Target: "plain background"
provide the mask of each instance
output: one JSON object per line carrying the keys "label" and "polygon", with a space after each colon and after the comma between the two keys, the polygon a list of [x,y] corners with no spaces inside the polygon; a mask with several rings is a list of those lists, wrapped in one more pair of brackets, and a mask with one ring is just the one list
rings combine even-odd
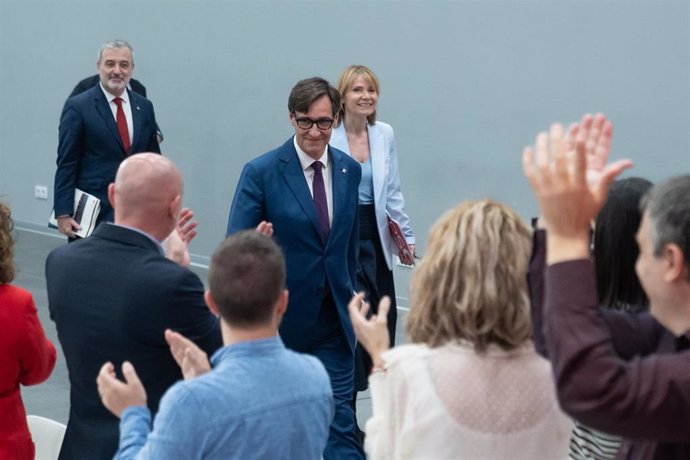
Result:
{"label": "plain background", "polygon": [[[637,166],[628,173],[655,180],[690,171],[690,3],[683,1],[233,1],[29,1],[0,0],[0,192],[10,204],[18,226],[43,231],[51,209],[59,117],[66,97],[79,80],[94,73],[99,44],[114,38],[125,38],[135,47],[135,76],[146,85],[165,138],[162,149],[181,169],[185,182],[185,204],[195,210],[200,234],[192,244],[193,260],[203,264],[224,235],[229,207],[243,163],[285,141],[291,134],[286,104],[289,91],[297,80],[319,74],[334,83],[342,69],[352,63],[369,65],[382,81],[378,118],[395,127],[403,189],[421,255],[430,226],[443,212],[463,200],[490,197],[510,205],[528,219],[537,210],[521,171],[521,150],[554,121],[571,122],[586,112],[603,111],[615,124],[614,157],[631,157]],[[397,268],[396,275],[401,304],[405,306],[409,270]],[[48,202],[33,197],[35,184],[49,186]]]}

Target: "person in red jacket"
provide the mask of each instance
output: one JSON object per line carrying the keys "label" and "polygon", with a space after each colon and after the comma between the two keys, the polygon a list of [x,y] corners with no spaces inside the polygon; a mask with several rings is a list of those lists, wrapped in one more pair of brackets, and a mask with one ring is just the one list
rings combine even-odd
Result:
{"label": "person in red jacket", "polygon": [[10,209],[4,204],[0,202],[0,332],[0,410],[0,459],[27,460],[34,460],[34,447],[28,427],[25,410],[21,398],[20,385],[32,385],[45,381],[50,375],[56,362],[56,349],[47,338],[39,320],[31,292],[10,284],[15,274],[13,258],[13,240],[12,236],[13,222],[10,215]]}

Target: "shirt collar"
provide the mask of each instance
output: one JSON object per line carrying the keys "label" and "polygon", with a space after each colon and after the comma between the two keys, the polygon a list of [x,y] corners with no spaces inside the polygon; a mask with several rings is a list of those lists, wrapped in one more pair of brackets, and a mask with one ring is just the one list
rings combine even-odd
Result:
{"label": "shirt collar", "polygon": [[117,226],[131,230],[143,235],[149,239],[154,242],[161,255],[165,256],[165,251],[161,243],[152,236],[146,232],[140,229],[134,227],[108,222],[108,224]]}
{"label": "shirt collar", "polygon": [[[114,99],[118,96],[115,96],[109,92],[104,88],[102,83],[98,82],[101,89],[105,96],[108,103],[112,103]],[[126,104],[129,104],[129,96],[127,88],[123,91],[123,92],[121,96],[119,96]]]}
{"label": "shirt collar", "polygon": [[328,146],[325,147],[324,153],[319,160],[315,160],[304,152],[298,145],[296,140],[296,136],[294,136],[293,139],[294,146],[297,152],[297,154],[303,170],[308,170],[311,166],[314,161],[320,161],[323,165],[323,169],[326,170],[328,169],[328,161],[329,157]]}
{"label": "shirt collar", "polygon": [[278,351],[284,349],[285,347],[279,335],[263,339],[254,340],[239,342],[232,345],[222,347],[213,354],[210,360],[213,367],[215,367],[227,359],[259,355]]}

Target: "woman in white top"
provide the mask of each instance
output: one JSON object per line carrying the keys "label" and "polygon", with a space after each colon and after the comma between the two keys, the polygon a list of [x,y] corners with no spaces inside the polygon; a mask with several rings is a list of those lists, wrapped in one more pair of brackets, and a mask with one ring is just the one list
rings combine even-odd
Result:
{"label": "woman in white top", "polygon": [[489,200],[463,203],[443,216],[432,228],[425,257],[414,274],[411,283],[411,309],[407,324],[409,344],[388,351],[386,323],[387,298],[379,305],[379,314],[366,319],[368,306],[360,293],[350,302],[350,315],[359,340],[372,356],[375,368],[369,378],[373,405],[373,416],[366,425],[366,450],[371,459],[563,459],[567,457],[569,436],[572,424],[558,407],[549,363],[535,352],[531,340],[531,328],[526,279],[531,245],[531,231],[512,210]]}
{"label": "woman in white top", "polygon": [[[400,254],[391,237],[388,227],[388,216],[397,221],[413,254],[415,241],[409,218],[404,208],[404,200],[400,184],[396,147],[393,130],[390,125],[376,120],[380,84],[378,78],[369,68],[361,65],[351,65],[344,70],[338,79],[337,88],[342,96],[342,106],[339,112],[339,120],[331,135],[330,145],[346,153],[358,161],[362,167],[362,177],[359,188],[359,256],[357,274],[357,289],[365,292],[367,300],[376,306],[384,295],[390,297],[393,304],[389,311],[388,322],[390,343],[394,343],[397,317],[393,276],[393,254],[398,255],[405,264],[413,265],[413,259]],[[353,409],[355,405],[357,392],[366,390],[372,360],[358,345],[355,360],[355,391],[353,397]]]}

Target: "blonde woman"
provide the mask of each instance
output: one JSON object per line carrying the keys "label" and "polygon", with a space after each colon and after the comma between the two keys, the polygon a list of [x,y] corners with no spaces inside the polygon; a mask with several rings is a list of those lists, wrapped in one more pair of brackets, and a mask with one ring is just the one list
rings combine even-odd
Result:
{"label": "blonde woman", "polygon": [[407,324],[409,343],[388,351],[386,320],[387,300],[381,303],[378,314],[366,319],[368,305],[362,304],[363,294],[355,296],[349,306],[351,318],[359,340],[372,356],[374,367],[370,380],[374,416],[366,424],[366,450],[372,459],[561,459],[567,457],[571,423],[558,407],[549,362],[537,355],[531,342],[531,327],[526,278],[531,247],[531,231],[513,211],[490,200],[463,203],[441,217],[432,228],[425,257],[413,275],[411,286],[411,309]]}
{"label": "blonde woman", "polygon": [[[367,300],[376,306],[384,295],[390,297],[392,302],[388,315],[389,341],[394,345],[397,316],[393,275],[393,254],[398,255],[403,262],[409,265],[414,264],[414,260],[404,253],[399,253],[388,229],[388,216],[398,222],[413,255],[415,240],[409,218],[405,210],[404,198],[401,189],[394,132],[391,126],[377,119],[378,98],[380,91],[380,83],[373,71],[363,65],[351,65],[344,70],[338,79],[337,88],[342,98],[342,105],[338,115],[339,119],[331,135],[330,145],[346,153],[359,162],[362,168],[362,178],[359,185],[358,209],[359,217],[359,247],[357,277],[357,289],[365,292]],[[367,389],[367,377],[371,368],[371,359],[358,345],[355,360],[355,392],[353,396],[353,408],[356,407],[356,393]]]}

